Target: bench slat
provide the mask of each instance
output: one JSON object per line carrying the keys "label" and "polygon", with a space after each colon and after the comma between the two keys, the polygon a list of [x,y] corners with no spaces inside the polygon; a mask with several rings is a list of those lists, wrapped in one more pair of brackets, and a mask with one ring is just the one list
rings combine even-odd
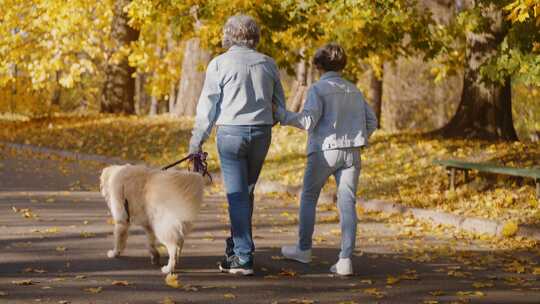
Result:
{"label": "bench slat", "polygon": [[472,169],[485,172],[508,175],[517,176],[528,177],[536,179],[540,179],[540,169],[526,168],[519,168],[505,167],[494,164],[488,163],[479,163],[469,162],[454,160],[441,160],[435,159],[432,163],[448,167],[467,169]]}

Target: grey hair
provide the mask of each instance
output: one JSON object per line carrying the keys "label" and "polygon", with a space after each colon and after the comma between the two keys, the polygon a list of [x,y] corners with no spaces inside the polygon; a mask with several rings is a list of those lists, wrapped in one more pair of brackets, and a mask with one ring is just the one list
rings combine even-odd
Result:
{"label": "grey hair", "polygon": [[223,29],[223,33],[222,44],[224,48],[229,48],[234,45],[246,47],[254,49],[259,42],[260,36],[260,30],[255,20],[251,17],[246,15],[239,14],[230,17],[225,24]]}

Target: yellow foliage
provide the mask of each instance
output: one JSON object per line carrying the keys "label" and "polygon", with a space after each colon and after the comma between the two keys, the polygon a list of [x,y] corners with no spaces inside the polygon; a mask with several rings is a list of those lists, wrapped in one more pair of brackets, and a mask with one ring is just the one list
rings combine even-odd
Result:
{"label": "yellow foliage", "polygon": [[517,232],[519,228],[518,224],[514,221],[509,221],[505,223],[502,230],[502,234],[507,237],[511,237],[515,235]]}

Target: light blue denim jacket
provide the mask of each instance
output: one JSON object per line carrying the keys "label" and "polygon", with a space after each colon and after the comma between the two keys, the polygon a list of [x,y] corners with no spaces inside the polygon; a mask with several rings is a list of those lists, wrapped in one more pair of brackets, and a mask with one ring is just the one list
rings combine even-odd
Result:
{"label": "light blue denim jacket", "polygon": [[274,120],[272,110],[272,103],[284,108],[285,98],[277,66],[272,58],[249,48],[237,46],[232,46],[228,51],[212,59],[207,68],[205,82],[198,102],[195,125],[192,131],[189,149],[190,153],[199,151],[202,145],[209,135],[214,124],[219,125],[274,125]]}
{"label": "light blue denim jacket", "polygon": [[365,100],[362,94],[355,85],[344,79],[336,72],[325,72],[319,80],[310,87],[303,111],[299,113],[289,112],[283,107],[278,107],[276,115],[282,125],[291,125],[308,131],[307,155],[314,152],[340,148],[359,147],[366,146],[371,135],[376,129],[378,124],[375,114]]}

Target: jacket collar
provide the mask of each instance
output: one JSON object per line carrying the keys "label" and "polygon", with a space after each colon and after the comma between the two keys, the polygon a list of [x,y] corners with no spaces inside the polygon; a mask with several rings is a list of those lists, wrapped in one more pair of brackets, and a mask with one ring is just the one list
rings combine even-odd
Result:
{"label": "jacket collar", "polygon": [[231,46],[228,50],[229,51],[255,51],[252,49],[247,47],[235,45]]}
{"label": "jacket collar", "polygon": [[332,71],[327,71],[329,72],[325,72],[320,78],[320,80],[322,80],[332,78],[341,77],[341,76],[340,72]]}

